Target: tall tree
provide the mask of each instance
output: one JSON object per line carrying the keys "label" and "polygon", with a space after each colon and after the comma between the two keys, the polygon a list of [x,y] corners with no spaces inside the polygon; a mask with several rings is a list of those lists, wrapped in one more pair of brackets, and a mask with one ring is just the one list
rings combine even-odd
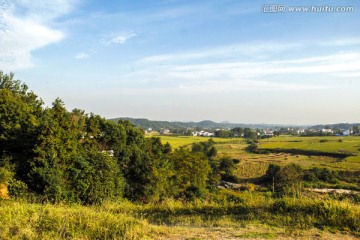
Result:
{"label": "tall tree", "polygon": [[0,167],[3,163],[3,159],[10,159],[10,163],[14,165],[16,176],[22,179],[25,180],[29,170],[29,164],[33,156],[33,148],[39,133],[40,119],[43,112],[42,105],[42,101],[33,92],[29,91],[27,85],[22,83],[18,80],[14,80],[14,74],[5,74],[0,70]]}

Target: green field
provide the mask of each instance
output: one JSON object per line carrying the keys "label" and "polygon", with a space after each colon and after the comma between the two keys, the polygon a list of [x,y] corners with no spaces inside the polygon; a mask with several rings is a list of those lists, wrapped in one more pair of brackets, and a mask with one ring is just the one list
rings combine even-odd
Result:
{"label": "green field", "polygon": [[[210,138],[210,137],[193,136],[183,136],[165,135],[145,135],[148,137],[156,136],[154,137],[160,137],[163,144],[167,143],[171,144],[172,148],[175,149],[180,147],[189,145],[193,143],[208,141]],[[211,138],[212,139],[217,143],[226,142],[228,142],[232,140],[232,139],[215,138]]]}
{"label": "green field", "polygon": [[357,154],[360,153],[360,137],[356,136],[350,137],[337,137],[333,136],[329,137],[296,137],[282,136],[280,137],[272,138],[261,141],[261,148],[290,148],[295,149],[314,150],[326,152],[334,152],[353,153]]}
{"label": "green field", "polygon": [[[242,178],[255,178],[264,175],[269,164],[274,164],[285,165],[291,163],[295,163],[300,165],[304,168],[321,167],[325,167],[336,170],[345,170],[356,171],[360,170],[360,137],[337,137],[333,136],[329,137],[303,137],[281,136],[268,139],[260,140],[259,145],[260,148],[275,149],[293,149],[310,150],[328,153],[347,153],[356,155],[342,159],[326,156],[315,156],[299,154],[281,153],[256,154],[245,151],[247,144],[244,139],[228,139],[214,138],[219,155],[227,155],[234,159],[240,160],[236,170],[236,175]],[[169,136],[159,135],[163,143],[169,142],[175,148],[191,144],[193,142],[207,141],[209,138],[203,137]]]}

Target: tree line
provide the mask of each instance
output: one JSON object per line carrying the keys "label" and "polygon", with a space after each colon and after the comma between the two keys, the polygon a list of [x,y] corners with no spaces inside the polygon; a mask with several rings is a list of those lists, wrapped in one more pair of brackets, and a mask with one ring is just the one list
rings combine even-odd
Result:
{"label": "tree line", "polygon": [[145,138],[142,130],[125,120],[111,121],[92,113],[88,114],[79,109],[67,110],[62,100],[58,98],[53,102],[51,107],[44,107],[43,101],[33,92],[29,90],[27,85],[18,80],[14,80],[14,74],[5,74],[0,71],[0,183],[6,186],[11,196],[53,202],[74,202],[86,204],[100,203],[104,200],[123,197],[136,201],[157,201],[167,197],[184,198],[204,197],[208,193],[217,189],[216,185],[220,178],[231,176],[231,161],[227,158],[219,158],[213,141],[195,144],[190,148],[181,148],[173,151],[169,143],[164,144],[157,138]]}

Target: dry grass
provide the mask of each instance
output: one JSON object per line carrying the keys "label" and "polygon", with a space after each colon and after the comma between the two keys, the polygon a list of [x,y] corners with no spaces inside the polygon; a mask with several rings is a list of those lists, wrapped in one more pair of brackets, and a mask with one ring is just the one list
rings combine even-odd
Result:
{"label": "dry grass", "polygon": [[[135,204],[125,200],[121,200],[114,202],[107,202],[100,206],[95,206],[32,204],[7,200],[0,201],[0,239],[340,239],[355,239],[360,229],[360,206],[347,201],[340,201],[325,198],[321,199],[307,198],[272,198],[270,194],[245,192],[240,193],[224,190],[217,195],[218,201],[211,200],[205,201],[185,202],[169,199],[160,203],[140,204]],[[238,199],[237,203],[230,201],[226,196],[232,196]]]}
{"label": "dry grass", "polygon": [[1,183],[0,186],[0,199],[9,199],[9,195],[8,190],[6,184]]}

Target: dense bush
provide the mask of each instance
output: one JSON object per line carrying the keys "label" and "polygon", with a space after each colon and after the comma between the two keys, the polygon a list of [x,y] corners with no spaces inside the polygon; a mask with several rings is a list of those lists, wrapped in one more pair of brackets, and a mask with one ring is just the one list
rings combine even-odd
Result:
{"label": "dense bush", "polygon": [[281,194],[300,195],[302,186],[301,184],[303,177],[303,171],[299,165],[295,164],[290,164],[285,166],[281,166],[270,164],[267,170],[264,178],[264,182],[268,185],[270,189],[275,192],[275,191]]}
{"label": "dense bush", "polygon": [[313,182],[320,181],[331,183],[336,183],[338,178],[338,177],[337,173],[326,168],[318,168],[316,167],[306,171],[304,175],[304,180]]}

